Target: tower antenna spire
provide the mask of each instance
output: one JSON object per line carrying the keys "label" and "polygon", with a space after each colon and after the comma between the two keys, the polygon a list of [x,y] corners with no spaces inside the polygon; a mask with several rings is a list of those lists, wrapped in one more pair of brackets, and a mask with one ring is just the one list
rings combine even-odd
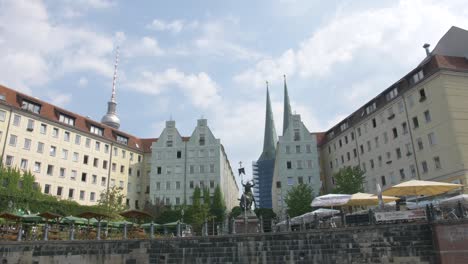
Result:
{"label": "tower antenna spire", "polygon": [[112,85],[112,89],[111,102],[116,102],[116,98],[115,100],[116,94],[116,86],[117,76],[117,72],[119,57],[119,46],[116,47],[116,52],[114,68],[113,80]]}

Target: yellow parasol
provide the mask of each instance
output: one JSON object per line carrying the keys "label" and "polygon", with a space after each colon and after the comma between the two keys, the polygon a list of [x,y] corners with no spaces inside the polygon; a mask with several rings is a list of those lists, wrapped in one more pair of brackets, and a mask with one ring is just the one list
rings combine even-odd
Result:
{"label": "yellow parasol", "polygon": [[400,196],[417,196],[422,195],[431,196],[441,194],[463,186],[463,185],[459,184],[455,184],[442,182],[429,181],[413,180],[409,180],[411,181],[404,182],[394,186],[384,191],[383,194],[387,195]]}
{"label": "yellow parasol", "polygon": [[[349,206],[360,206],[377,205],[379,204],[379,200],[377,195],[366,193],[362,193],[358,192],[360,193],[353,194],[346,204],[344,205]],[[383,196],[383,201],[386,203],[395,201],[399,199],[398,197],[388,196]]]}

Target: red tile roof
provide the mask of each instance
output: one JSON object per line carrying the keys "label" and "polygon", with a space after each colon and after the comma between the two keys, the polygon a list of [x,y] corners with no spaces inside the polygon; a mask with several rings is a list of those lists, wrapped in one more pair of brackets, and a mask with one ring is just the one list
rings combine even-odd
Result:
{"label": "red tile roof", "polygon": [[[0,85],[0,94],[5,95],[5,101],[0,101],[1,103],[23,111],[28,111],[21,109],[23,99],[41,105],[41,109],[39,114],[28,112],[34,115],[38,115],[50,121],[56,122],[64,126],[68,126],[93,136],[100,137],[99,135],[90,133],[90,126],[93,125],[103,129],[103,134],[102,138],[109,140],[117,144],[122,144],[117,142],[117,135],[123,136],[128,138],[128,142],[127,147],[145,153],[151,152],[151,144],[157,141],[157,138],[139,138],[122,131],[118,130],[94,120],[82,116],[33,97],[16,91],[7,87]],[[75,125],[73,126],[60,122],[59,117],[60,113],[75,118]]]}

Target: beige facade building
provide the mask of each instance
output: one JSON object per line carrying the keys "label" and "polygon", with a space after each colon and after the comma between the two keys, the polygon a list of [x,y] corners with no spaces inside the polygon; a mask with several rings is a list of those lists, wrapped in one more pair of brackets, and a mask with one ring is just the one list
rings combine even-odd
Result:
{"label": "beige facade building", "polygon": [[375,193],[377,183],[385,189],[391,186],[410,179],[431,180],[466,184],[468,179],[468,48],[468,31],[453,26],[442,38],[431,53],[426,45],[427,56],[417,67],[331,129],[326,132],[326,136],[320,147],[322,172],[325,176],[325,191],[330,192],[334,187],[334,173],[346,166],[360,166],[365,172],[366,181],[364,187],[367,192]]}
{"label": "beige facade building", "polygon": [[[146,202],[151,202],[150,191],[153,196],[158,196],[158,189],[150,190],[151,167],[157,167],[158,160],[152,160],[152,144],[157,144],[158,138],[141,139],[128,134],[118,129],[120,122],[116,114],[115,89],[108,105],[108,111],[101,122],[92,120],[24,94],[0,85],[0,150],[3,163],[7,166],[16,167],[24,171],[30,171],[34,174],[42,192],[63,199],[73,200],[81,204],[90,205],[96,204],[102,192],[113,186],[121,188],[126,196],[126,203],[131,208],[142,209]],[[216,172],[223,172],[216,183],[223,187],[226,202],[231,208],[238,196],[238,188],[228,160],[222,146],[217,149],[222,159],[217,163]]]}

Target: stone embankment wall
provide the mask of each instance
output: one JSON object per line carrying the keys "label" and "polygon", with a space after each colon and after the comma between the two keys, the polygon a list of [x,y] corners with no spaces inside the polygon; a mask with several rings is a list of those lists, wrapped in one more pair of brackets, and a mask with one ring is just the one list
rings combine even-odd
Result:
{"label": "stone embankment wall", "polygon": [[[238,235],[210,237],[199,237],[175,239],[136,240],[116,241],[47,241],[25,242],[0,242],[0,264],[26,263],[30,264],[55,263],[65,264],[106,263],[111,264],[181,263],[222,264],[237,263],[373,263],[439,263],[444,260],[448,263],[468,263],[459,261],[467,258],[468,236],[468,223],[431,225],[427,224],[407,224],[355,227],[329,230],[313,230],[304,232]],[[439,255],[438,245],[445,247]]]}

